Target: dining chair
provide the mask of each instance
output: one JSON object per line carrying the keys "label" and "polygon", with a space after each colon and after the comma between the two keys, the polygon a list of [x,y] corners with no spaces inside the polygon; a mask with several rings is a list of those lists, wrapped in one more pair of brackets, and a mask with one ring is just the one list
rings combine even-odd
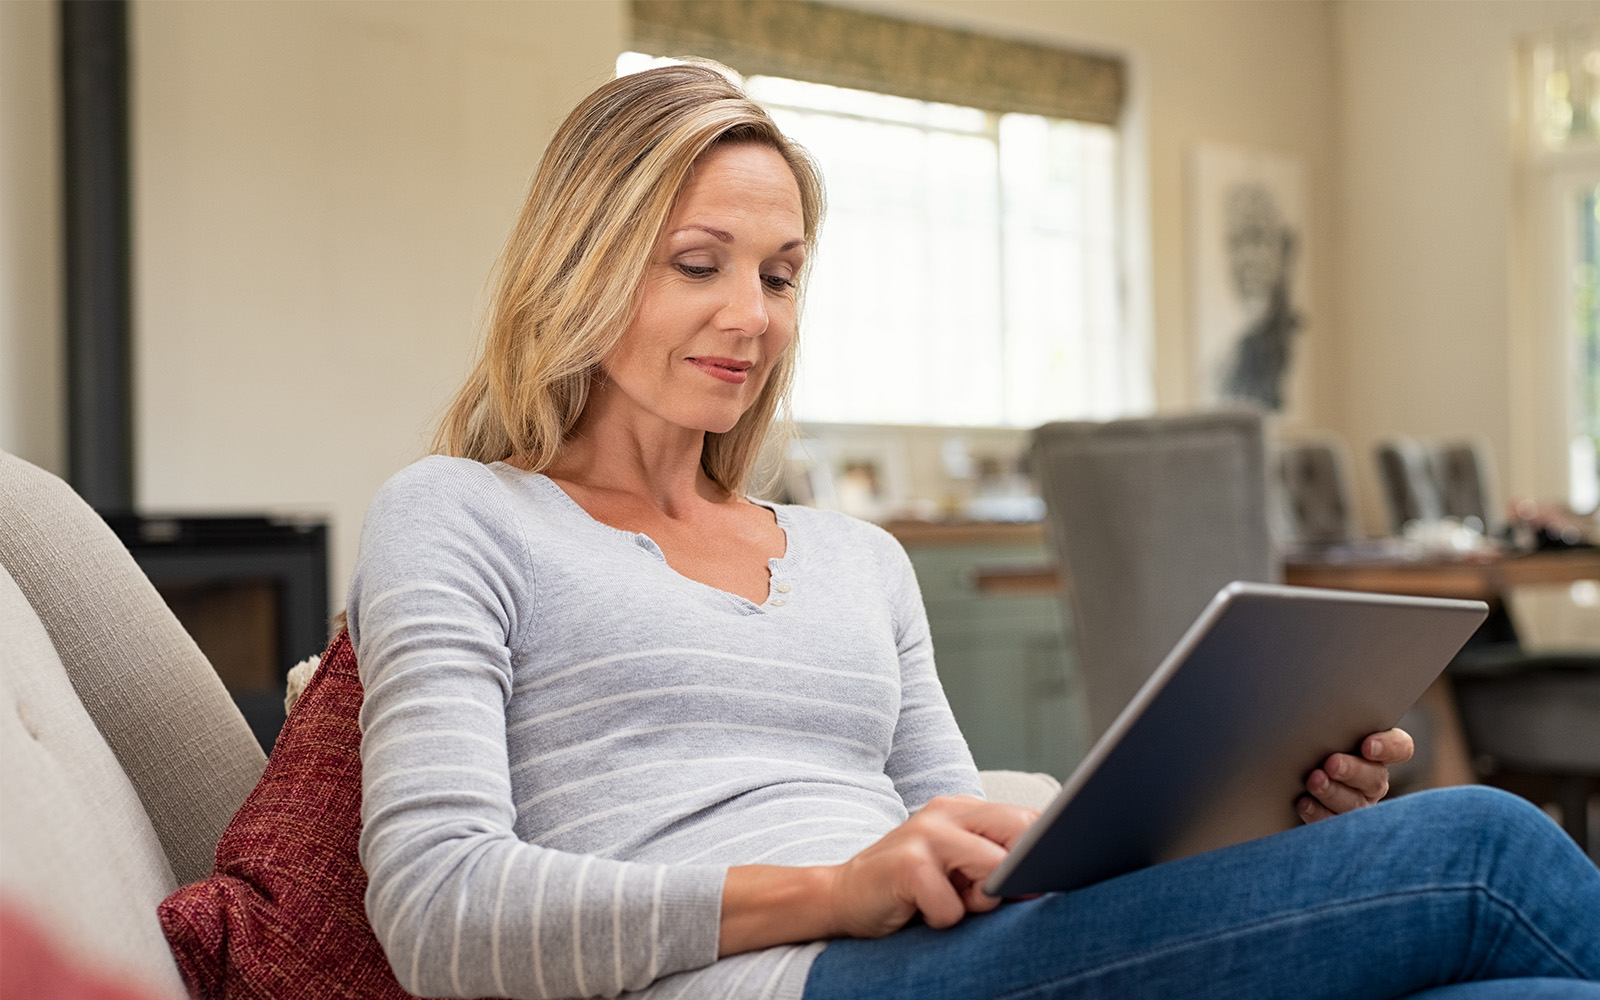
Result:
{"label": "dining chair", "polygon": [[1285,545],[1299,549],[1317,549],[1349,542],[1356,537],[1346,453],[1342,443],[1332,438],[1286,442],[1280,444],[1271,463],[1273,473],[1270,496],[1275,536]]}
{"label": "dining chair", "polygon": [[1396,536],[1403,532],[1406,524],[1415,521],[1436,521],[1444,516],[1444,507],[1438,491],[1431,454],[1419,441],[1405,437],[1397,437],[1380,442],[1375,449],[1375,457],[1393,532]]}
{"label": "dining chair", "polygon": [[1091,740],[1105,731],[1216,592],[1231,580],[1275,582],[1280,576],[1268,529],[1266,449],[1262,415],[1252,410],[1229,410],[1151,418],[1045,424],[1033,432],[1030,455],[1046,506],[1048,531],[1062,569],[1064,610],[1073,622],[1078,671],[1085,695]]}
{"label": "dining chair", "polygon": [[1431,471],[1443,516],[1456,518],[1467,524],[1476,519],[1478,530],[1491,534],[1499,525],[1495,507],[1491,501],[1493,475],[1488,446],[1478,441],[1463,440],[1441,442],[1433,445],[1429,451]]}
{"label": "dining chair", "polygon": [[1375,456],[1394,533],[1401,534],[1408,522],[1454,518],[1487,533],[1496,529],[1499,522],[1492,499],[1492,466],[1488,447],[1480,441],[1465,439],[1424,443],[1408,437],[1394,437],[1376,445]]}

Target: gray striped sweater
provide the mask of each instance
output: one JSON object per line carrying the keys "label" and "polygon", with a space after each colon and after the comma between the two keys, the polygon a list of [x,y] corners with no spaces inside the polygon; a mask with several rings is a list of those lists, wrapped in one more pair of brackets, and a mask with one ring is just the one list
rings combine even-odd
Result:
{"label": "gray striped sweater", "polygon": [[975,768],[936,679],[926,619],[909,559],[882,529],[834,513],[780,505],[773,510],[788,540],[784,556],[771,560],[770,596],[761,605],[685,578],[668,567],[653,540],[597,523],[549,479],[507,466],[432,456],[404,470],[383,486],[369,510],[347,607],[364,687],[362,861],[369,875],[367,914],[402,985],[421,996],[581,997],[642,991],[659,998],[797,998],[821,943],[775,948],[717,960],[721,889],[729,865],[816,865],[846,861],[936,794],[981,794]]}

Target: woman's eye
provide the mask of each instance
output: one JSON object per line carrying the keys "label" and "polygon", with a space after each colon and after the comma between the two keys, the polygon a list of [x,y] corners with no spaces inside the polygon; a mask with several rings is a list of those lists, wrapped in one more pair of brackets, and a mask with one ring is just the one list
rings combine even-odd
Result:
{"label": "woman's eye", "polygon": [[709,276],[715,272],[715,268],[708,265],[697,265],[682,263],[676,265],[679,271],[687,276],[694,278],[699,278]]}
{"label": "woman's eye", "polygon": [[769,288],[776,291],[780,291],[795,287],[795,283],[790,279],[780,275],[764,275],[763,280]]}

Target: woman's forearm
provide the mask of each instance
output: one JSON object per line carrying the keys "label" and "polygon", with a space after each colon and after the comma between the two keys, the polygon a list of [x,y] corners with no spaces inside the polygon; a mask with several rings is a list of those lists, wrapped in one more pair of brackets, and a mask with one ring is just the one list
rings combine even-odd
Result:
{"label": "woman's forearm", "polygon": [[835,869],[830,867],[790,867],[763,865],[730,867],[723,889],[718,957],[782,944],[814,941],[839,936],[840,931],[833,912],[832,897]]}

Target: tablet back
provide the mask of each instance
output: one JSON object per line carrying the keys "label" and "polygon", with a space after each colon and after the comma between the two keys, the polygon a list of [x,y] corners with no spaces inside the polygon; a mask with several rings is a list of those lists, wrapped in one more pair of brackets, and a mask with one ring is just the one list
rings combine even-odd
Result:
{"label": "tablet back", "polygon": [[1487,614],[1483,602],[1404,597],[1234,582],[1223,588],[1065,783],[1058,796],[987,882],[987,893],[1006,896],[1079,887],[1145,866],[1278,832],[1298,824],[1294,806],[1307,775],[1334,751],[1354,752],[1365,735],[1390,728],[1430,684]]}

